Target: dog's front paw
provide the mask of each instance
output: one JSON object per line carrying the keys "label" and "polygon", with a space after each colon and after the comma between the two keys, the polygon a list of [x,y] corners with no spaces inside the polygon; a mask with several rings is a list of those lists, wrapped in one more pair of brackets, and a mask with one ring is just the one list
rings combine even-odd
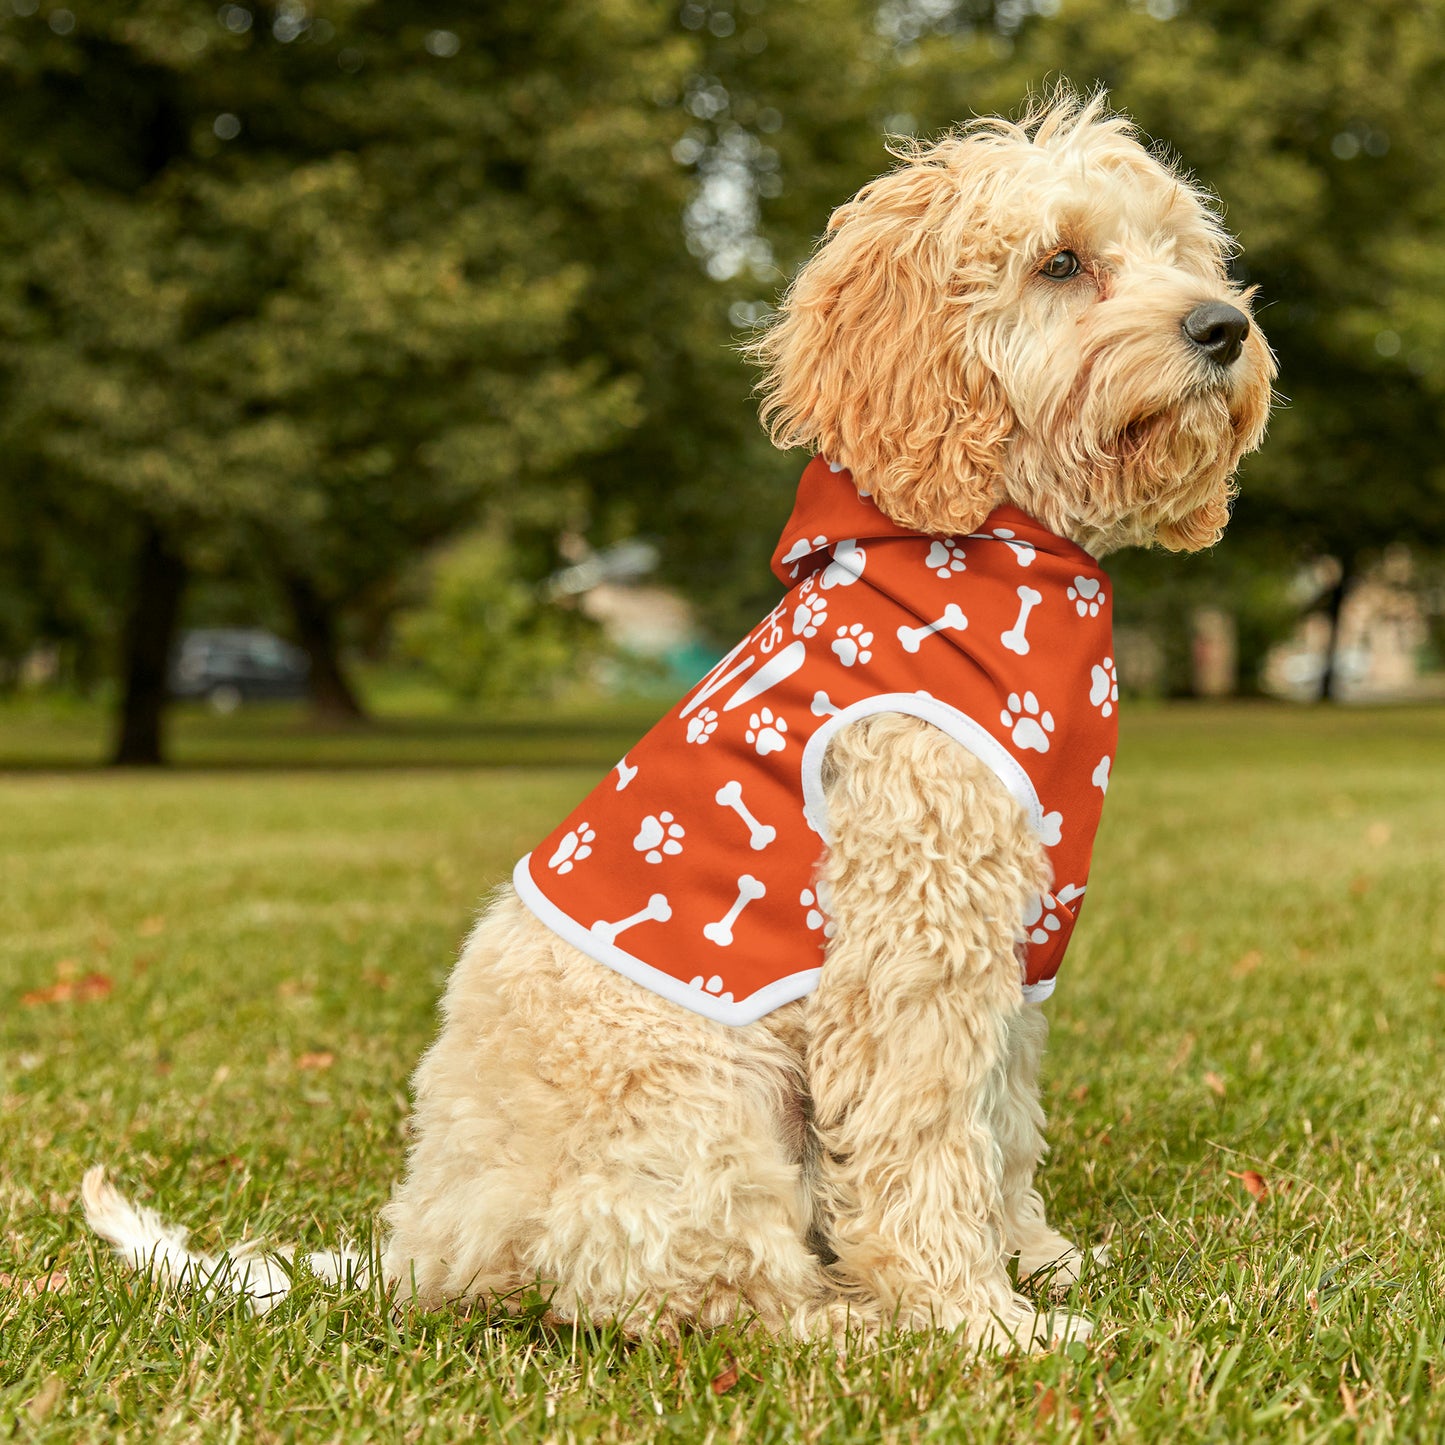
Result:
{"label": "dog's front paw", "polygon": [[976,1329],[969,1329],[968,1340],[980,1351],[999,1353],[1018,1351],[1036,1353],[1087,1340],[1093,1329],[1093,1322],[1085,1316],[1061,1311],[1041,1310],[1031,1300],[1015,1295],[1009,1306]]}
{"label": "dog's front paw", "polygon": [[[1086,1255],[1061,1236],[1055,1236],[1053,1241],[1045,1245],[1038,1245],[1019,1252],[1018,1273],[1019,1284],[1035,1288],[1045,1288],[1055,1293],[1066,1293],[1080,1278],[1086,1263]],[[1088,1257],[1097,1265],[1107,1263],[1109,1256],[1108,1245],[1097,1245],[1089,1251]]]}

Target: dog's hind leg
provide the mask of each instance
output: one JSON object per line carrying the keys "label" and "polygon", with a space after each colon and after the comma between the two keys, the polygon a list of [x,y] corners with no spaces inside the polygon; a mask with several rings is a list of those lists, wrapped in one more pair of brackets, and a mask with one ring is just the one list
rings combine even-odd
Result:
{"label": "dog's hind leg", "polygon": [[617,975],[556,938],[505,889],[473,935],[447,989],[444,1030],[418,1069],[408,1176],[385,1211],[392,1232],[383,1267],[402,1292],[430,1304],[446,1299],[512,1297],[535,1288],[550,1298],[554,1318],[617,1322],[630,1332],[675,1335],[685,1323],[714,1325],[746,1318],[781,1332],[825,1289],[821,1265],[807,1245],[812,1205],[804,1173],[801,1004],[788,1006],[755,1025],[738,1029],[706,1020]]}
{"label": "dog's hind leg", "polygon": [[825,778],[832,843],[824,868],[837,930],[809,1010],[808,1068],[819,1148],[819,1191],[826,1231],[839,1274],[907,1326],[967,1326],[970,1340],[990,1347],[1038,1346],[1087,1334],[1086,1320],[1043,1316],[1008,1281],[1004,1158],[997,1133],[996,1106],[1014,1024],[1023,1005],[1015,949],[1017,921],[1048,879],[1043,851],[1019,807],[988,767],[941,732],[913,718],[884,714],[850,725],[834,739]]}

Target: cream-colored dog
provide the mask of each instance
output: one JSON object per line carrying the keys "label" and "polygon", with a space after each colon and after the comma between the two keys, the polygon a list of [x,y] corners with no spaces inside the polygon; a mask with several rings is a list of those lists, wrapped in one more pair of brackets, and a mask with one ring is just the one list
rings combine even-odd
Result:
{"label": "cream-colored dog", "polygon": [[[1047,1221],[1033,1180],[1044,1146],[1037,1080],[1046,1022],[1021,995],[1015,945],[1024,908],[1049,882],[1044,846],[991,767],[919,718],[883,713],[849,725],[832,740],[825,773],[832,840],[821,868],[836,926],[816,991],[741,1028],[709,1021],[612,972],[550,932],[506,887],[476,925],[445,993],[442,1032],[418,1068],[409,1171],[386,1210],[385,1276],[424,1304],[548,1290],[554,1314],[664,1332],[748,1317],[771,1331],[838,1338],[849,1328],[964,1326],[972,1343],[1036,1345],[1087,1333],[1085,1320],[1044,1316],[1011,1286],[1007,1265],[1073,1278],[1081,1256]],[[989,119],[903,153],[901,164],[840,208],[755,351],[766,370],[764,412],[779,446],[811,448],[846,466],[888,518],[927,534],[969,533],[1005,501],[1097,556],[1130,544],[1193,550],[1214,543],[1227,521],[1233,469],[1264,433],[1273,359],[1224,267],[1231,246],[1209,201],[1102,106],[1060,95],[1018,124]],[[85,1197],[94,1224],[134,1259],[172,1238],[91,1173]]]}

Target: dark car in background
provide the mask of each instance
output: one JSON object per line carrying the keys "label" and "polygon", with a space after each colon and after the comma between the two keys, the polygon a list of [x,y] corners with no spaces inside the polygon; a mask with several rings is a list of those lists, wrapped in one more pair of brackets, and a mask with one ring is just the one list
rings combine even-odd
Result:
{"label": "dark car in background", "polygon": [[264,629],[194,629],[183,634],[170,666],[169,693],[177,699],[205,700],[218,712],[231,713],[245,702],[301,698],[306,694],[310,662],[303,651]]}

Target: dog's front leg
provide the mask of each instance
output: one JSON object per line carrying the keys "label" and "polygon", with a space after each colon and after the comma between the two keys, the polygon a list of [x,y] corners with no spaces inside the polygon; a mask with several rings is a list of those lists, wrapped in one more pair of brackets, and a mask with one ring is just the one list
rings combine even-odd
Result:
{"label": "dog's front leg", "polygon": [[[1047,1148],[1044,1136],[1045,1117],[1040,1103],[1038,1077],[1049,1027],[1040,1006],[1026,1003],[1011,1022],[1009,1041],[1002,1077],[994,1099],[994,1131],[1001,1151],[1005,1246],[1009,1254],[1017,1256],[1020,1281],[1032,1276],[1060,1292],[1078,1280],[1084,1262],[1080,1250],[1048,1224],[1043,1201],[1035,1186],[1035,1172]],[[1094,1251],[1096,1259],[1107,1255],[1101,1246]]]}
{"label": "dog's front leg", "polygon": [[1085,1321],[1036,1318],[1034,1305],[1015,1294],[1008,1279],[1004,1171],[995,1114],[1006,1069],[1011,1029],[1022,1005],[1014,936],[1028,899],[1048,884],[1046,859],[1020,808],[986,766],[934,727],[888,713],[846,727],[831,745],[826,781],[832,842],[824,868],[836,930],[810,1010],[808,1066],[817,1132],[820,1212],[842,1284],[905,1327],[967,1325],[970,1340],[993,1346],[1045,1344],[1051,1336],[1079,1337],[1088,1331]]}

